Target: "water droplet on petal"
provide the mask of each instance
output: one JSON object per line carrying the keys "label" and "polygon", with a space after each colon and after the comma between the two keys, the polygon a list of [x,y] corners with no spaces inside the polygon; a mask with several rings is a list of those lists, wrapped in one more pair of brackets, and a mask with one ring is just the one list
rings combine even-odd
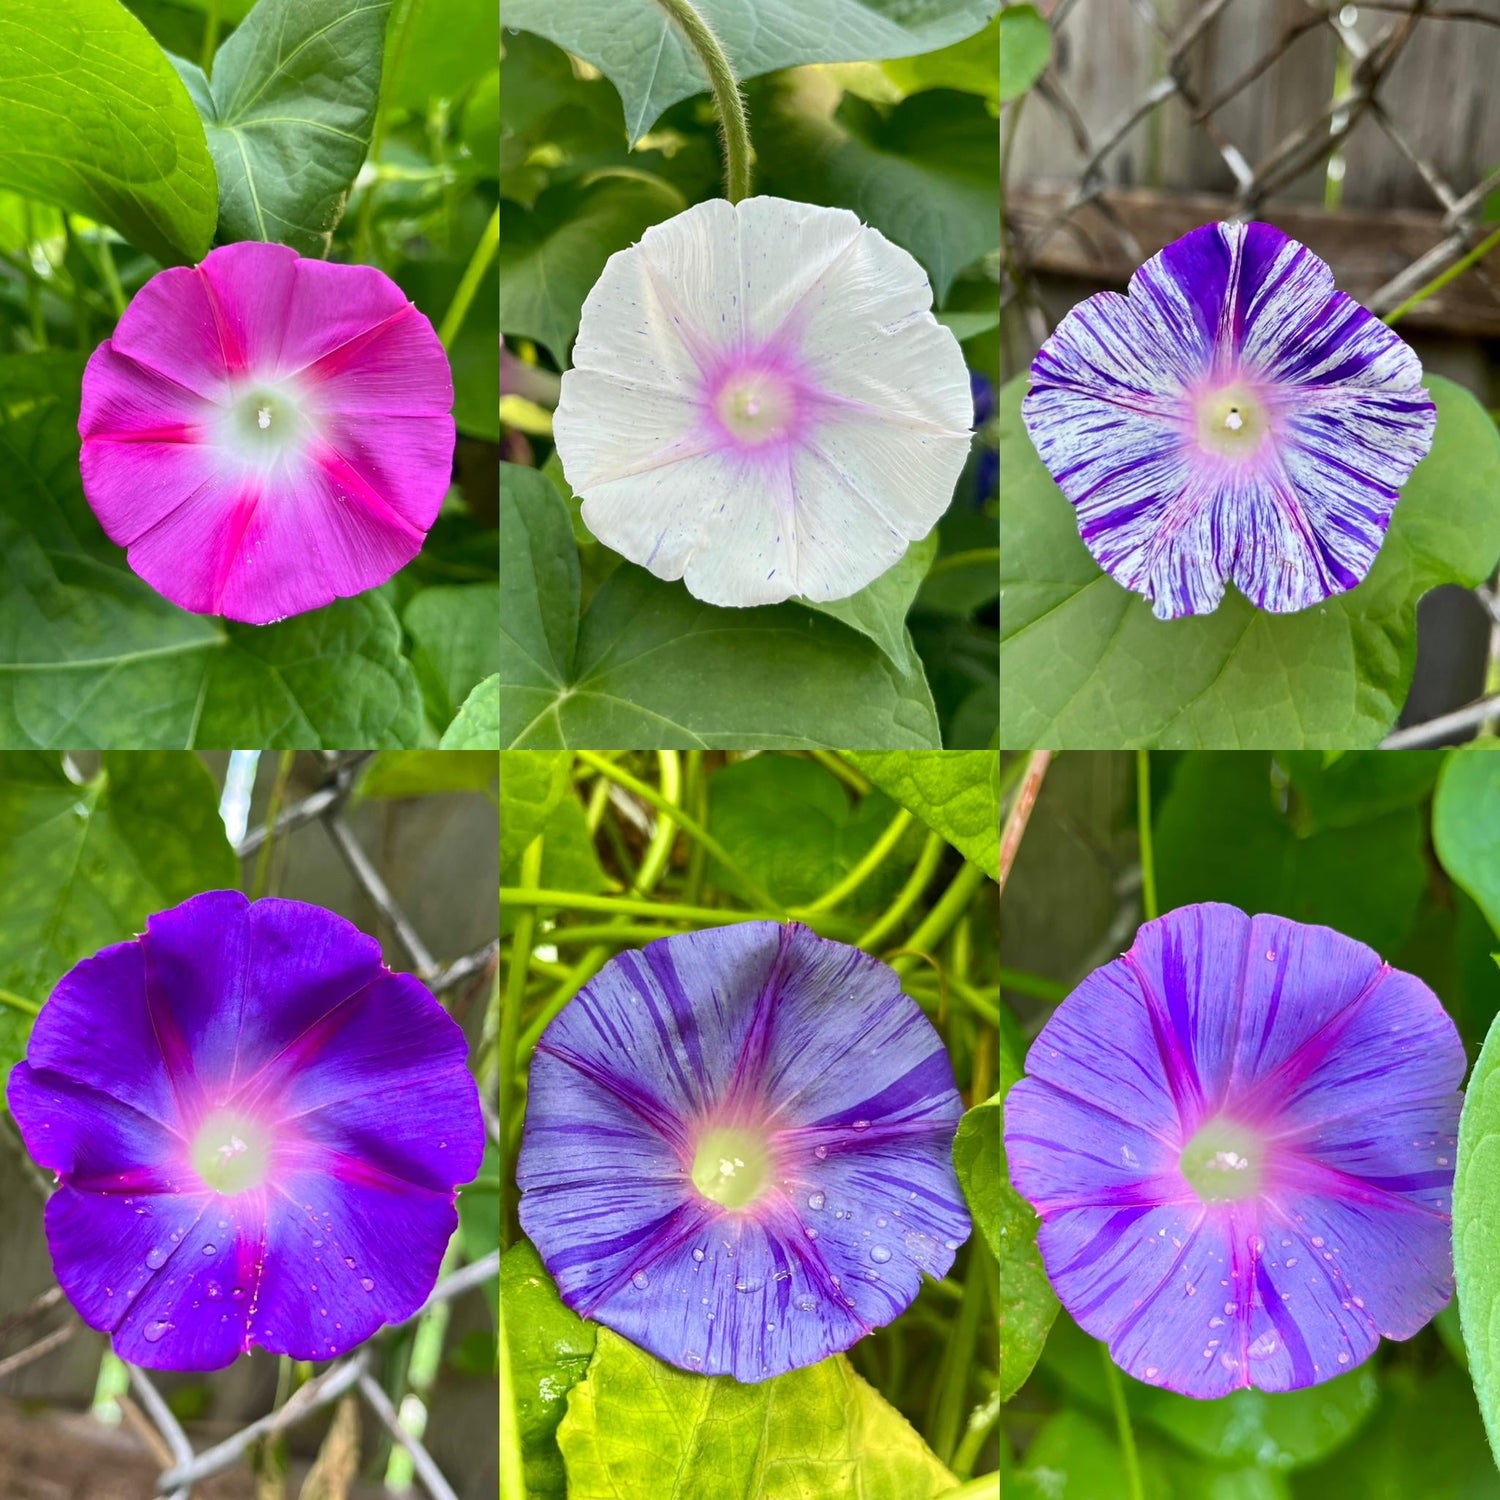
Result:
{"label": "water droplet on petal", "polygon": [[143,1329],[143,1335],[148,1342],[153,1343],[159,1342],[173,1326],[168,1321],[158,1319],[147,1322]]}
{"label": "water droplet on petal", "polygon": [[222,1297],[222,1287],[217,1281],[211,1280],[206,1284],[206,1294],[210,1300],[220,1300]]}
{"label": "water droplet on petal", "polygon": [[375,1284],[373,1280],[368,1278],[362,1278],[360,1284],[363,1290],[368,1293],[373,1291]]}
{"label": "water droplet on petal", "polygon": [[217,1247],[212,1244],[205,1244],[202,1248],[202,1253],[207,1256],[211,1256],[216,1254]]}
{"label": "water droplet on petal", "polygon": [[160,1247],[154,1246],[148,1250],[145,1259],[145,1265],[152,1270],[160,1269],[165,1263],[168,1257],[167,1252]]}
{"label": "water droplet on petal", "polygon": [[863,1131],[868,1129],[871,1123],[867,1120],[861,1119],[853,1122],[852,1128],[856,1131]]}
{"label": "water droplet on petal", "polygon": [[817,1159],[824,1160],[828,1157],[828,1148],[824,1145],[820,1145],[814,1148],[814,1154]]}
{"label": "water droplet on petal", "polygon": [[691,1253],[692,1260],[697,1263],[702,1263],[705,1258],[705,1251],[701,1248],[694,1248]]}
{"label": "water droplet on petal", "polygon": [[819,1191],[811,1194],[807,1200],[808,1207],[814,1210],[820,1210],[824,1207],[826,1200],[826,1196],[823,1192]]}
{"label": "water droplet on petal", "polygon": [[1341,1366],[1350,1362],[1350,1355],[1345,1351],[1341,1351],[1337,1357],[1337,1361]]}
{"label": "water droplet on petal", "polygon": [[646,1289],[649,1285],[649,1276],[643,1271],[638,1271],[631,1278],[632,1283],[637,1289],[642,1290]]}
{"label": "water droplet on petal", "polygon": [[815,1311],[817,1307],[817,1299],[809,1294],[796,1299],[798,1308],[804,1311],[809,1312]]}
{"label": "water droplet on petal", "polygon": [[870,1258],[877,1263],[883,1264],[891,1260],[891,1252],[886,1246],[876,1245],[870,1249]]}
{"label": "water droplet on petal", "polygon": [[815,1240],[818,1236],[818,1231],[811,1227],[805,1227],[803,1232],[806,1238],[810,1240]]}

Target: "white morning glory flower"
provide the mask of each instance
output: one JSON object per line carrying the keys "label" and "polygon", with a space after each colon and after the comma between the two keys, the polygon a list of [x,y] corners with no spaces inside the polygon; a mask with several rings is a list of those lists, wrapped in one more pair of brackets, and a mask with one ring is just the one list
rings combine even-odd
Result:
{"label": "white morning glory flower", "polygon": [[826,602],[853,594],[897,563],[910,543],[926,535],[948,506],[969,450],[972,403],[968,373],[957,340],[931,313],[931,284],[914,258],[848,212],[768,196],[740,201],[710,200],[647,230],[640,243],[612,256],[584,304],[572,369],[565,374],[553,431],[564,474],[583,502],[583,520],[600,541],[664,579],[682,578],[691,594],[712,604],[749,607],[799,596]]}

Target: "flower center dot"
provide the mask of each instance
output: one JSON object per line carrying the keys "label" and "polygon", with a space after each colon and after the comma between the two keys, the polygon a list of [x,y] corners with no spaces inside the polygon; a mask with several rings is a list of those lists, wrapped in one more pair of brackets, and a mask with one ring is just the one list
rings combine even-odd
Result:
{"label": "flower center dot", "polygon": [[795,419],[796,397],[793,383],[776,370],[751,368],[735,371],[724,380],[713,401],[714,414],[729,437],[739,445],[756,447],[784,437]]}
{"label": "flower center dot", "polygon": [[1254,456],[1269,433],[1269,420],[1265,406],[1250,387],[1241,382],[1200,393],[1196,406],[1196,434],[1199,448],[1229,460],[1244,460]]}
{"label": "flower center dot", "polygon": [[736,1209],[747,1207],[758,1197],[770,1176],[770,1156],[764,1140],[754,1132],[742,1129],[722,1128],[708,1131],[701,1140],[694,1158],[691,1175],[695,1186],[704,1197],[727,1208]]}
{"label": "flower center dot", "polygon": [[1179,1169],[1203,1202],[1232,1202],[1253,1198],[1259,1193],[1265,1152],[1263,1143],[1254,1131],[1233,1121],[1217,1118],[1206,1123],[1183,1148]]}
{"label": "flower center dot", "polygon": [[268,1175],[270,1164],[270,1139],[263,1126],[232,1110],[215,1110],[206,1117],[192,1143],[191,1160],[193,1168],[208,1187],[216,1192],[231,1195],[260,1185]]}
{"label": "flower center dot", "polygon": [[256,471],[275,469],[300,455],[315,428],[303,411],[305,403],[300,393],[286,384],[254,383],[240,388],[223,409],[218,428],[219,441],[228,452]]}

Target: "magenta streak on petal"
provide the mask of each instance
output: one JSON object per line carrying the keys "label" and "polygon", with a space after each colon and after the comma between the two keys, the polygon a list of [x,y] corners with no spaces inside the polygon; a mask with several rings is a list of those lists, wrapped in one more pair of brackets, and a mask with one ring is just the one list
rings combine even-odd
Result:
{"label": "magenta streak on petal", "polygon": [[1337,1048],[1365,1005],[1393,970],[1383,962],[1360,991],[1350,1000],[1292,1055],[1270,1073],[1236,1096],[1236,1109],[1249,1122],[1274,1119],[1312,1076],[1331,1051]]}
{"label": "magenta streak on petal", "polygon": [[353,336],[297,370],[285,372],[285,376],[306,373],[319,381],[333,378],[347,370],[355,364],[358,356],[391,328],[413,316],[415,310],[412,304],[408,303],[370,327]]}
{"label": "magenta streak on petal", "polygon": [[1181,1015],[1162,1016],[1161,1005],[1147,975],[1135,958],[1133,950],[1123,955],[1121,961],[1135,976],[1147,1008],[1150,1023],[1163,1070],[1176,1105],[1184,1139],[1191,1136],[1209,1111],[1191,1056],[1189,1037],[1183,1034],[1185,1027]]}
{"label": "magenta streak on petal", "polygon": [[226,373],[231,379],[247,371],[248,363],[245,351],[236,339],[223,312],[215,286],[201,264],[195,270],[202,284],[205,296],[214,320],[222,354]]}
{"label": "magenta streak on petal", "polygon": [[400,531],[420,543],[425,534],[399,513],[331,443],[324,439],[315,444],[310,453],[311,460],[325,475],[336,491],[346,492],[345,497],[358,503],[383,525]]}

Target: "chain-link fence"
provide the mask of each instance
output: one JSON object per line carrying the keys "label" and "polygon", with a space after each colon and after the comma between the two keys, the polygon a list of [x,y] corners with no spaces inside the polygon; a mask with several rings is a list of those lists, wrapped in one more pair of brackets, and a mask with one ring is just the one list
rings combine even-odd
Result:
{"label": "chain-link fence", "polygon": [[[1331,264],[1337,284],[1416,342],[1426,364],[1469,385],[1492,410],[1500,405],[1494,340],[1500,339],[1500,254],[1484,259],[1500,242],[1500,0],[1359,0],[1039,0],[1053,33],[1052,59],[1032,90],[1005,107],[1002,123],[1003,240],[1002,257],[1003,370],[1019,374],[1068,306],[1099,287],[1122,285],[1143,261],[1199,223],[1265,217]],[[1424,652],[1406,719],[1426,720],[1391,737],[1391,746],[1434,743],[1500,716],[1500,595],[1493,582],[1469,599],[1424,611],[1423,627],[1443,636],[1440,650]],[[1455,653],[1467,660],[1462,683],[1434,683]],[[1478,689],[1484,696],[1451,714],[1436,711]]]}
{"label": "chain-link fence", "polygon": [[[283,1404],[198,1452],[152,1377],[137,1367],[128,1367],[129,1390],[111,1393],[121,1413],[162,1465],[154,1493],[176,1500],[204,1499],[204,1484],[240,1465],[258,1442],[273,1440],[344,1400],[362,1402],[408,1458],[412,1475],[432,1500],[458,1500],[458,1492],[422,1441],[425,1407],[414,1421],[410,1391],[393,1398],[377,1377],[377,1355],[383,1344],[499,1274],[498,1247],[441,1277],[423,1308],[398,1328],[389,1326],[297,1388]],[[498,936],[446,963],[438,961],[358,836],[350,815],[358,777],[369,753],[324,753],[317,756],[314,788],[287,803],[280,796],[289,782],[290,758],[284,760],[262,825],[244,832],[256,768],[256,752],[235,752],[228,763],[222,811],[238,857],[251,865],[269,855],[273,844],[304,824],[319,823],[353,881],[410,959],[409,969],[440,997],[493,984],[498,954]],[[54,1285],[0,1325],[0,1346],[24,1341],[24,1346],[0,1359],[0,1381],[13,1375],[67,1343],[84,1326]],[[488,1089],[481,1087],[480,1096],[488,1140],[498,1145],[498,1118]],[[25,1155],[8,1124],[8,1145],[20,1152],[28,1175],[43,1198],[52,1188]],[[347,1495],[352,1476],[347,1467],[339,1487],[328,1487],[326,1474],[315,1493]],[[494,1431],[475,1435],[474,1448],[494,1448]],[[386,951],[389,966],[401,969],[400,955]],[[89,1494],[93,1491],[48,1489],[44,1493]]]}

